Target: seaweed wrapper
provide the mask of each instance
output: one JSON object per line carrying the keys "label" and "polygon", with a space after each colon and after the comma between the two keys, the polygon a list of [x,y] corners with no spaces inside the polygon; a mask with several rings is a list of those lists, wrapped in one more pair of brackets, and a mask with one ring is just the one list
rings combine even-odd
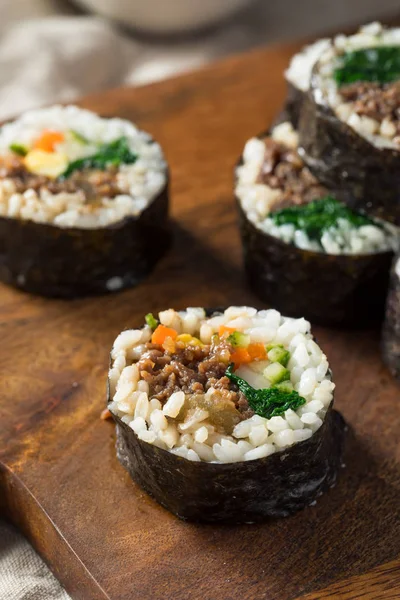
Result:
{"label": "seaweed wrapper", "polygon": [[328,106],[315,102],[314,95],[318,91],[312,88],[302,104],[299,122],[299,138],[302,151],[301,156],[316,178],[341,200],[353,209],[395,224],[400,226],[400,152],[392,149],[376,147],[338,118]]}
{"label": "seaweed wrapper", "polygon": [[137,216],[133,216],[105,227],[95,229],[61,228],[54,225],[4,217],[0,217],[0,280],[28,292],[45,296],[71,298],[105,293],[136,285],[148,274],[170,245],[170,235],[168,217],[168,205],[169,201],[168,182],[154,200]]}
{"label": "seaweed wrapper", "polygon": [[268,518],[287,516],[311,504],[327,489],[335,483],[341,461],[344,433],[343,418],[330,407],[323,424],[311,438],[265,458],[242,462],[223,464],[190,461],[140,440],[131,428],[114,415],[117,426],[117,457],[137,483],[163,506],[182,519],[203,522],[250,523],[264,520]]}
{"label": "seaweed wrapper", "polygon": [[307,92],[305,92],[295,86],[291,82],[287,81],[287,95],[286,97],[283,111],[280,117],[276,120],[276,125],[285,120],[289,120],[294,128],[297,129],[303,104],[307,96]]}
{"label": "seaweed wrapper", "polygon": [[391,262],[393,254],[388,252],[365,255],[334,255],[300,249],[258,229],[247,217],[238,199],[236,199],[243,249],[245,269],[250,286],[259,297],[285,314],[295,317],[304,317],[316,323],[328,325],[345,325],[355,327],[382,320],[383,316]]}
{"label": "seaweed wrapper", "polygon": [[400,379],[400,279],[396,270],[396,266],[400,258],[398,255],[393,263],[390,286],[387,300],[386,311],[386,316],[383,327],[382,336],[382,354],[385,363],[393,375]]}

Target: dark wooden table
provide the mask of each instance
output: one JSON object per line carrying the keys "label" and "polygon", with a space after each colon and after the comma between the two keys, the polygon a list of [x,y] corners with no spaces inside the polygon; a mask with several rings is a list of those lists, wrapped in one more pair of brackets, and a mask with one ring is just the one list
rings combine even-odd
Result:
{"label": "dark wooden table", "polygon": [[266,128],[281,105],[286,90],[282,73],[295,46],[284,46],[235,57],[197,73],[139,89],[121,89],[91,96],[80,103],[93,110],[134,120],[161,141],[170,163],[172,178],[172,210],[175,238],[174,248],[146,281],[135,289],[117,295],[73,302],[51,301],[25,295],[4,287],[0,288],[1,347],[0,454],[0,507],[26,534],[74,599],[208,600],[263,599],[274,600],[335,598],[400,599],[400,475],[400,416],[399,389],[380,361],[378,331],[344,332],[318,328],[316,332],[331,361],[337,383],[337,405],[352,428],[347,440],[346,463],[336,487],[320,499],[317,505],[289,518],[259,526],[225,527],[198,526],[181,522],[154,503],[132,482],[115,458],[113,425],[98,418],[104,404],[108,352],[117,333],[126,326],[138,324],[146,312],[172,306],[203,305],[213,306],[257,302],[245,286],[232,195],[232,168],[247,138]]}

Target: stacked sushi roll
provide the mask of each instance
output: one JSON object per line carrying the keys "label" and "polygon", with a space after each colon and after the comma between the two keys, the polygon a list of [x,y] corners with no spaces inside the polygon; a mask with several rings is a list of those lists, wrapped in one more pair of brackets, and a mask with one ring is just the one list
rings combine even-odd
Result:
{"label": "stacked sushi roll", "polygon": [[317,177],[351,207],[400,225],[400,28],[388,29],[377,23],[372,23],[351,36],[340,35],[333,39],[319,57],[313,68],[307,97],[302,106],[299,122],[300,143],[304,151],[304,159]]}
{"label": "stacked sushi roll", "polygon": [[221,312],[208,311],[202,308],[191,308],[178,312],[171,309],[160,312],[157,319],[150,313],[143,328],[123,331],[114,342],[109,373],[109,409],[117,425],[117,449],[119,459],[137,482],[163,505],[181,518],[204,521],[250,522],[274,516],[285,516],[310,504],[328,487],[333,485],[340,464],[343,428],[342,420],[332,408],[334,384],[326,357],[311,335],[309,323],[304,319],[286,318],[277,311],[232,306]]}
{"label": "stacked sushi roll", "polygon": [[119,119],[107,119],[74,106],[55,106],[32,111],[1,127],[0,133],[0,280],[28,291],[44,295],[70,297],[114,291],[135,284],[146,275],[168,246],[168,172],[161,148],[148,134],[137,129],[132,123]]}
{"label": "stacked sushi roll", "polygon": [[356,326],[382,320],[393,252],[398,249],[400,216],[399,176],[400,124],[400,29],[386,29],[375,23],[363,28],[353,36],[338,36],[333,40],[323,39],[306,48],[293,58],[285,75],[288,82],[288,98],[281,117],[270,131],[247,142],[235,173],[235,188],[243,245],[245,266],[250,284],[260,297],[290,315],[305,317],[322,324]]}
{"label": "stacked sushi roll", "polygon": [[245,266],[250,284],[259,296],[292,316],[304,315],[315,322],[336,325],[358,325],[382,317],[393,249],[397,244],[397,228],[382,221],[373,220],[364,215],[354,212],[341,203],[312,174],[299,153],[298,134],[289,121],[283,121],[264,136],[250,139],[246,144],[241,162],[236,171],[236,194],[244,251]]}

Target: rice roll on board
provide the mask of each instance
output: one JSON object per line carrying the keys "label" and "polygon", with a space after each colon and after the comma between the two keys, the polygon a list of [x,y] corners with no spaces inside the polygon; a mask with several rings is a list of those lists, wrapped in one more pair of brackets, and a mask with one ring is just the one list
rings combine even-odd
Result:
{"label": "rice roll on board", "polygon": [[28,112],[0,128],[0,280],[27,291],[48,296],[72,297],[116,291],[136,284],[150,271],[169,246],[168,215],[168,170],[161,148],[150,136],[128,121],[115,118],[106,119],[75,106],[55,106]]}
{"label": "rice roll on board", "polygon": [[108,407],[117,425],[117,454],[120,461],[138,484],[166,508],[181,518],[190,520],[233,523],[258,521],[269,517],[286,516],[314,502],[318,496],[335,482],[341,459],[344,426],[342,419],[332,408],[334,384],[326,357],[311,335],[307,320],[286,318],[277,311],[232,306],[223,311],[189,308],[178,312],[172,309],[161,311],[157,317],[148,313],[145,325],[140,329],[123,331],[116,339],[112,348],[108,385]]}
{"label": "rice roll on board", "polygon": [[246,273],[252,289],[264,300],[290,316],[304,316],[312,321],[325,324],[358,326],[383,318],[384,306],[393,251],[398,242],[398,231],[393,225],[376,221],[352,211],[334,197],[329,190],[319,183],[306,166],[298,152],[298,134],[287,120],[274,127],[271,132],[258,138],[252,138],[246,143],[241,161],[237,167],[235,193],[238,207]]}
{"label": "rice roll on board", "polygon": [[393,375],[400,379],[400,256],[398,255],[394,261],[391,275],[391,279],[386,308],[386,316],[383,327],[382,342],[382,348],[383,358],[385,363]]}
{"label": "rice roll on board", "polygon": [[303,102],[299,124],[300,145],[304,152],[304,159],[316,177],[352,208],[400,225],[400,28],[385,28],[379,23],[373,23],[361,28],[356,34],[349,36],[339,35],[332,40],[313,67],[308,98]]}

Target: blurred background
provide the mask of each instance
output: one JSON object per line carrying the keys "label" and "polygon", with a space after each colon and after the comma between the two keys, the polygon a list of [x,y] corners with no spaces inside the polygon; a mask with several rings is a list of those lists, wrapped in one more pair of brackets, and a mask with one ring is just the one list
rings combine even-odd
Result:
{"label": "blurred background", "polygon": [[311,37],[323,34],[327,31],[347,27],[376,18],[389,19],[400,13],[398,0],[199,0],[0,0],[1,13],[0,38],[0,118],[6,118],[22,110],[58,100],[69,101],[85,93],[120,85],[139,85],[171,76],[197,67],[223,56],[261,45],[297,38]]}

